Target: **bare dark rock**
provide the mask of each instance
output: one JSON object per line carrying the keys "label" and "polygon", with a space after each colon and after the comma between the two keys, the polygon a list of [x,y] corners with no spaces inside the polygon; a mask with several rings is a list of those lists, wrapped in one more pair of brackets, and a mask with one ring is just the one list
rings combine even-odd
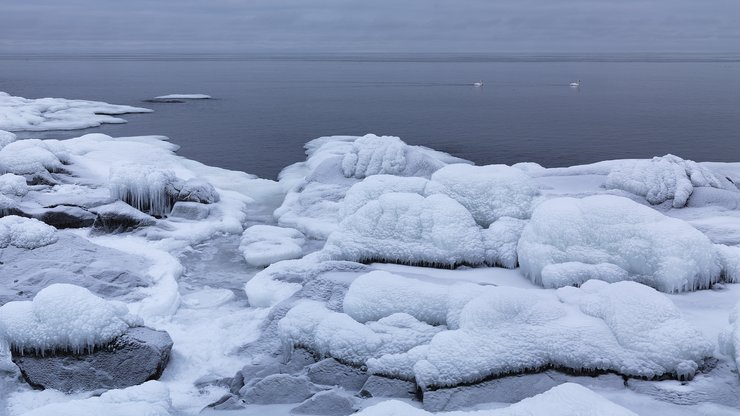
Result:
{"label": "bare dark rock", "polygon": [[368,374],[364,370],[343,364],[333,358],[329,358],[318,362],[308,367],[307,377],[314,383],[318,384],[342,387],[350,391],[359,391],[368,379]]}
{"label": "bare dark rock", "polygon": [[371,375],[364,384],[360,392],[360,396],[365,398],[374,397],[404,398],[413,399],[416,395],[417,387],[415,383],[411,381],[385,377],[375,375]]}
{"label": "bare dark rock", "polygon": [[330,391],[319,392],[290,411],[292,414],[311,415],[334,416],[344,416],[349,415],[355,412],[354,403],[352,399],[345,394],[341,394],[338,390],[328,390]]}

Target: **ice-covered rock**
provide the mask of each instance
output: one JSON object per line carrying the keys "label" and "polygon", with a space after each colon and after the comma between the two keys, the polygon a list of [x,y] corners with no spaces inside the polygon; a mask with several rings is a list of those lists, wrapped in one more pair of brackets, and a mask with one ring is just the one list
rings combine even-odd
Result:
{"label": "ice-covered rock", "polygon": [[13,133],[4,130],[0,130],[0,149],[13,142],[16,141],[16,135]]}
{"label": "ice-covered rock", "polygon": [[299,403],[309,398],[321,390],[315,386],[305,377],[286,374],[273,374],[259,381],[252,387],[245,389],[242,395],[243,400],[248,404],[282,404]]}
{"label": "ice-covered rock", "polygon": [[195,202],[205,204],[210,204],[218,202],[220,200],[220,196],[212,184],[204,180],[192,178],[186,181],[179,187],[179,191],[177,196],[177,200],[180,201]]}
{"label": "ice-covered rock", "polygon": [[107,391],[100,395],[84,399],[78,399],[43,405],[24,414],[26,416],[46,416],[50,415],[63,416],[97,415],[118,416],[146,415],[151,416],[170,416],[174,412],[170,397],[170,392],[165,384],[155,381],[147,381],[146,383],[136,386],[129,387],[124,389]]}
{"label": "ice-covered rock", "polygon": [[121,200],[116,202],[104,205],[91,209],[97,216],[93,224],[93,230],[100,232],[113,233],[129,231],[141,227],[152,225],[156,223],[155,218],[136,209]]}
{"label": "ice-covered rock", "polygon": [[25,213],[45,223],[58,229],[91,227],[93,225],[97,216],[93,213],[83,208],[76,206],[57,205],[51,208],[30,209],[25,211]]}
{"label": "ice-covered rock", "polygon": [[190,220],[201,220],[206,218],[211,214],[211,209],[208,205],[196,202],[177,201],[175,202],[169,215],[169,217]]}
{"label": "ice-covered rock", "polygon": [[695,187],[707,187],[737,190],[734,186],[727,186],[730,182],[717,176],[710,170],[691,160],[685,160],[674,155],[669,154],[661,157],[655,157],[650,160],[638,160],[628,163],[624,163],[613,169],[606,178],[605,186],[610,189],[620,189],[646,198],[650,204],[659,204],[672,199],[672,207],[679,208],[685,206]]}
{"label": "ice-covered rock", "polygon": [[10,215],[0,218],[0,248],[4,248],[10,246],[27,249],[33,249],[45,246],[57,242],[56,229],[38,220],[30,218],[25,218],[13,215]]}
{"label": "ice-covered rock", "polygon": [[176,187],[178,180],[174,172],[170,170],[157,168],[152,166],[133,164],[125,164],[111,168],[109,182],[111,197],[123,201],[137,209],[155,216],[164,216],[169,214],[179,192]]}
{"label": "ice-covered rock", "polygon": [[141,113],[152,112],[148,109],[121,105],[115,105],[102,102],[56,98],[49,98],[29,99],[21,97],[12,96],[4,92],[0,92],[0,129],[12,131],[20,131],[71,130],[98,126],[105,123],[123,123],[127,121],[111,116],[129,113]]}
{"label": "ice-covered rock", "polygon": [[360,391],[359,395],[365,398],[374,397],[397,398],[404,398],[409,399],[414,398],[416,391],[416,386],[414,382],[393,378],[370,375]]}
{"label": "ice-covered rock", "polygon": [[300,231],[293,229],[267,225],[255,225],[246,229],[242,235],[239,249],[242,253],[247,263],[257,266],[266,266],[282,260],[301,258],[303,254],[303,247],[305,240],[305,236]]}
{"label": "ice-covered rock", "polygon": [[539,193],[539,187],[528,175],[521,170],[504,165],[475,166],[466,164],[452,164],[437,170],[431,177],[431,181],[443,185],[439,192],[446,194],[457,201],[470,211],[476,222],[482,226],[487,227],[499,218],[506,217],[525,219],[530,216],[533,200]]}
{"label": "ice-covered rock", "polygon": [[338,386],[350,391],[357,391],[364,385],[368,378],[368,374],[360,368],[353,367],[343,364],[332,358],[327,358],[309,366],[307,370],[307,377],[314,383],[322,385],[334,386]]}
{"label": "ice-covered rock", "polygon": [[527,221],[520,219],[509,217],[501,217],[489,225],[488,228],[481,231],[486,253],[485,257],[487,265],[494,265],[509,268],[516,268],[518,263],[518,254],[517,250],[518,242],[520,238]]}
{"label": "ice-covered rock", "polygon": [[0,175],[0,194],[11,197],[20,197],[25,196],[28,192],[28,186],[24,177],[10,173],[5,173],[7,174]]}
{"label": "ice-covered rock", "polygon": [[454,200],[444,195],[435,194],[425,198],[421,195],[408,193],[390,193],[382,195],[376,200],[369,202],[353,214],[343,220],[339,229],[330,235],[323,250],[324,255],[337,260],[348,260],[362,262],[376,261],[451,267],[461,264],[485,264],[485,249],[480,229],[467,209]]}
{"label": "ice-covered rock", "polygon": [[715,249],[707,237],[684,221],[666,216],[654,210],[625,198],[608,195],[598,195],[581,199],[567,198],[553,198],[538,205],[523,232],[518,245],[518,258],[521,269],[533,282],[549,288],[576,285],[592,278],[611,282],[628,279],[640,282],[665,292],[675,292],[707,288],[720,279],[722,269]]}
{"label": "ice-covered rock", "polygon": [[354,402],[350,396],[340,390],[336,389],[327,391],[320,392],[291,410],[290,414],[309,415],[336,416],[346,416],[355,413]]}
{"label": "ice-covered rock", "polygon": [[366,204],[377,199],[382,195],[389,193],[415,193],[424,196],[431,194],[427,189],[430,183],[428,179],[417,177],[402,177],[390,175],[376,175],[365,178],[348,189],[342,202],[341,211],[341,217],[344,218],[355,213]]}
{"label": "ice-covered rock", "polygon": [[126,305],[120,302],[104,300],[84,288],[69,284],[53,284],[40,291],[32,301],[19,301],[9,302],[0,307],[0,336],[5,337],[13,349],[20,352],[29,351],[40,354],[51,351],[69,351],[77,353],[92,349],[96,346],[104,345],[123,334],[131,327],[141,323],[140,318],[130,314]]}
{"label": "ice-covered rock", "polygon": [[27,382],[37,388],[49,388],[66,392],[76,392],[129,387],[159,378],[167,365],[173,344],[172,340],[166,332],[143,327],[127,328],[124,333],[105,345],[83,353],[60,352],[43,355],[14,353],[13,360],[18,366]]}
{"label": "ice-covered rock", "polygon": [[731,311],[729,317],[729,327],[722,331],[719,336],[719,343],[720,351],[731,358],[735,363],[738,369],[740,369],[740,302]]}
{"label": "ice-covered rock", "polygon": [[344,155],[341,163],[342,171],[346,177],[363,178],[373,175],[386,174],[401,176],[413,176],[428,177],[445,164],[414,147],[409,146],[398,137],[369,135],[358,138],[353,142],[351,151]]}
{"label": "ice-covered rock", "polygon": [[[519,402],[504,408],[485,410],[455,412],[454,415],[465,416],[521,416],[538,415],[559,416],[588,415],[611,416],[637,416],[634,412],[613,403],[585,387],[572,383],[566,383],[555,387],[543,393]],[[365,408],[356,415],[361,416],[431,416],[435,414],[415,407],[402,401],[390,400]]]}
{"label": "ice-covered rock", "polygon": [[15,141],[10,143],[0,149],[0,172],[5,173],[11,173],[19,175],[29,175],[47,172],[57,172],[63,170],[64,163],[68,161],[69,155],[57,140],[44,140],[30,139]]}

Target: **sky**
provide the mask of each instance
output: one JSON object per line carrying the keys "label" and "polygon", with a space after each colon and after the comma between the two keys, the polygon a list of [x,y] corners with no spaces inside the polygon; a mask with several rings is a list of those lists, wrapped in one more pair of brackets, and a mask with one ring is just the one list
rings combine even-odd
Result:
{"label": "sky", "polygon": [[740,52],[740,0],[470,0],[452,1],[424,0],[81,0],[0,0],[0,51],[117,51],[122,50],[204,52],[210,51],[317,52],[727,52]]}

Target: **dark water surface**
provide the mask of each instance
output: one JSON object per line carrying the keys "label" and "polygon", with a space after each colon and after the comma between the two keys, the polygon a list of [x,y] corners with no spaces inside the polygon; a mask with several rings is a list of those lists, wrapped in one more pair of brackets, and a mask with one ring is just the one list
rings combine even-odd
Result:
{"label": "dark water surface", "polygon": [[[0,91],[31,98],[47,96],[95,100],[153,108],[156,113],[124,116],[130,123],[83,130],[119,136],[162,134],[181,146],[180,154],[209,164],[274,178],[283,166],[304,159],[302,144],[315,137],[339,134],[362,135],[368,133],[395,135],[412,144],[421,144],[484,164],[534,161],[547,166],[563,166],[616,158],[647,157],[672,153],[699,161],[740,161],[740,56],[730,55],[405,55],[401,54],[343,55],[51,55],[0,55]],[[146,103],[142,100],[171,93],[205,93],[217,99],[176,104]],[[82,132],[43,132],[42,137],[69,138]],[[581,88],[570,88],[568,82],[582,80]],[[479,79],[486,83],[481,89],[470,85]],[[40,134],[20,133],[21,138]]]}

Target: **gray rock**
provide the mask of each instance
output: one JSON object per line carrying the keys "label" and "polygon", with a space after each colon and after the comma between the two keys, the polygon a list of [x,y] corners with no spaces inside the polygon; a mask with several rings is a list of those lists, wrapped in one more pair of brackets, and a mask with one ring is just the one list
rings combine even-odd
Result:
{"label": "gray rock", "polygon": [[51,208],[45,208],[29,212],[29,215],[47,224],[55,227],[59,229],[72,228],[80,228],[89,227],[93,225],[96,219],[96,215],[83,208],[72,206],[67,206],[62,205]]}
{"label": "gray rock", "polygon": [[482,382],[471,386],[462,386],[425,391],[423,393],[423,409],[431,412],[452,411],[482,403],[491,402],[513,403],[544,392],[560,384],[545,373],[537,373],[535,374],[525,374],[500,378]]}
{"label": "gray rock", "polygon": [[245,387],[240,392],[244,401],[248,404],[281,404],[300,403],[313,395],[320,390],[305,377],[284,374],[272,374],[260,380],[251,387]]}
{"label": "gray rock", "polygon": [[320,392],[315,395],[290,411],[293,414],[317,415],[328,416],[344,416],[349,415],[355,412],[354,403],[352,399],[342,394],[336,390],[329,390],[331,391]]}
{"label": "gray rock", "polygon": [[217,401],[213,403],[208,405],[207,408],[218,410],[237,410],[244,409],[245,405],[244,401],[237,396],[233,394],[226,394]]}
{"label": "gray rock", "polygon": [[339,386],[351,391],[357,391],[362,388],[369,376],[366,371],[343,364],[332,358],[328,358],[309,366],[307,374],[309,379],[316,384]]}
{"label": "gray rock", "polygon": [[207,218],[210,213],[210,207],[206,205],[197,202],[177,201],[174,205],[170,213],[169,217],[180,218],[191,220],[198,220]]}
{"label": "gray rock", "polygon": [[166,367],[173,343],[168,333],[144,327],[129,328],[130,329],[106,347],[98,348],[91,353],[74,354],[64,353],[41,355],[21,355],[17,352],[13,352],[13,360],[19,368],[24,379],[32,386],[43,389],[50,388],[66,392],[94,391],[104,389],[118,389],[140,384],[148,380],[158,379]]}
{"label": "gray rock", "polygon": [[411,381],[372,375],[371,375],[364,384],[360,392],[360,397],[382,397],[405,398],[415,398],[417,387],[415,383]]}
{"label": "gray rock", "polygon": [[203,180],[194,178],[187,181],[180,187],[177,197],[177,201],[186,201],[207,204],[218,202],[220,200],[220,196],[211,184]]}
{"label": "gray rock", "polygon": [[116,201],[116,202],[90,209],[98,215],[93,224],[93,230],[98,232],[111,233],[126,232],[144,226],[154,225],[157,222],[155,218],[136,209],[122,201]]}

